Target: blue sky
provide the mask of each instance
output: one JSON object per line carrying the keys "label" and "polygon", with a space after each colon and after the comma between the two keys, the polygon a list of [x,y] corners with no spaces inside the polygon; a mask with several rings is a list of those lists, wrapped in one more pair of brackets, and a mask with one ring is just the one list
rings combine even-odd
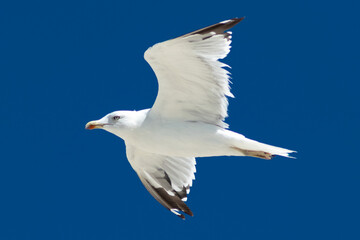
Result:
{"label": "blue sky", "polygon": [[[359,142],[359,41],[358,1],[180,1],[176,2],[162,1],[125,2],[117,1],[41,1],[2,1],[0,8],[0,100],[2,125],[0,143],[0,239],[87,239],[249,239],[359,239],[359,157],[357,153]],[[236,98],[230,100],[228,123],[231,129],[256,140],[299,151],[296,160],[278,157],[270,161],[251,158],[222,157],[198,159],[196,180],[189,196],[188,204],[195,214],[184,222],[157,203],[143,187],[127,161],[122,140],[104,131],[87,131],[83,129],[87,121],[97,119],[114,110],[138,110],[151,107],[157,92],[156,78],[143,58],[144,51],[154,44],[229,18],[243,16],[247,18],[233,29],[233,49],[224,62],[232,66],[232,91]]]}

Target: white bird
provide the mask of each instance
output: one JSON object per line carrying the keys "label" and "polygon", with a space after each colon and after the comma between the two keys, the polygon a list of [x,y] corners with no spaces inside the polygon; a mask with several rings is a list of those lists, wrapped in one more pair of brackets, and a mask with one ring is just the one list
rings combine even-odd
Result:
{"label": "white bird", "polygon": [[287,157],[294,151],[257,142],[235,132],[227,130],[228,126],[223,120],[227,117],[228,97],[232,97],[229,86],[229,72],[223,68],[228,66],[218,60],[227,56],[230,50],[231,32],[224,32],[243,20],[243,18],[234,18],[152,46],[144,54],[145,60],[149,63],[156,75],[159,85],[158,95],[152,108],[139,111],[115,111],[96,121],[92,121],[86,124],[86,129],[101,128],[123,139],[126,145],[126,152],[128,160],[144,185],[154,198],[169,210],[185,220],[183,213],[193,216],[192,212],[185,203],[194,179],[195,167],[195,157],[226,156],[247,156],[270,159],[275,155]]}

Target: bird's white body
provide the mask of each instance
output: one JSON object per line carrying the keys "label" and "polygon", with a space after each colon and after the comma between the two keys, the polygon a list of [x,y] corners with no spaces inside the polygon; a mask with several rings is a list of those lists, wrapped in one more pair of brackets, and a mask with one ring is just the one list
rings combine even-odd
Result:
{"label": "bird's white body", "polygon": [[86,125],[87,129],[101,128],[118,136],[125,141],[128,160],[144,185],[156,200],[175,214],[185,219],[183,212],[192,216],[192,212],[184,202],[195,177],[195,157],[226,156],[249,156],[270,159],[275,155],[287,157],[294,151],[265,144],[247,138],[240,134],[227,130],[228,125],[223,121],[227,117],[228,97],[233,97],[230,91],[229,82],[229,72],[223,68],[228,66],[220,62],[230,51],[231,32],[225,32],[243,19],[234,18],[182,36],[155,45],[147,50],[144,55],[146,60],[155,72],[159,83],[158,95],[152,108],[139,111],[116,111],[105,116],[99,120],[90,122]]}
{"label": "bird's white body", "polygon": [[132,113],[141,121],[137,121],[137,126],[128,131],[124,132],[118,128],[112,133],[124,139],[127,145],[135,146],[141,150],[163,155],[169,155],[179,157],[198,157],[221,156],[225,155],[229,156],[233,155],[238,156],[244,156],[241,152],[234,149],[233,147],[240,146],[242,141],[247,140],[244,136],[214,125],[197,122],[170,121],[165,119],[161,121],[153,119],[147,116],[149,109]]}
{"label": "bird's white body", "polygon": [[[127,128],[117,128],[109,127],[105,125],[104,129],[116,135],[124,140],[126,145],[130,145],[147,152],[178,157],[199,157],[222,156],[247,156],[242,150],[268,152],[272,155],[279,155],[288,157],[288,153],[293,151],[284,149],[255,141],[247,138],[243,135],[223,128],[215,125],[192,121],[183,121],[163,119],[152,119],[149,115],[150,108],[139,111],[125,111],[127,112],[118,111],[119,114],[127,113],[127,117],[131,127]],[[106,116],[98,122],[107,122]]]}

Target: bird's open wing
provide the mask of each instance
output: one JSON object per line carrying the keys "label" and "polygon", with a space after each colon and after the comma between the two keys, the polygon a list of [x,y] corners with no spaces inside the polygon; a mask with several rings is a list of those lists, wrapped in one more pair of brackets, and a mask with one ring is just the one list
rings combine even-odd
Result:
{"label": "bird's open wing", "polygon": [[230,91],[229,84],[229,72],[222,67],[228,66],[218,61],[226,57],[230,50],[231,36],[231,32],[224,32],[241,21],[244,18],[234,18],[167,41],[155,45],[148,49],[144,55],[145,59],[151,66],[157,77],[159,85],[159,91],[155,102],[150,112],[149,117],[154,117],[166,119],[177,119],[183,121],[198,121],[224,127],[228,127],[224,120],[227,116],[227,112],[228,102],[226,96],[233,97]]}
{"label": "bird's open wing", "polygon": [[187,199],[187,194],[189,193],[192,182],[195,178],[194,174],[196,170],[195,167],[195,158],[191,157],[186,158],[166,156],[145,152],[133,146],[128,146],[127,144],[126,149],[127,157],[131,165],[138,175],[142,183],[154,198],[165,207],[172,212],[183,219],[186,219],[182,212],[192,216],[193,214],[187,205],[184,203]]}

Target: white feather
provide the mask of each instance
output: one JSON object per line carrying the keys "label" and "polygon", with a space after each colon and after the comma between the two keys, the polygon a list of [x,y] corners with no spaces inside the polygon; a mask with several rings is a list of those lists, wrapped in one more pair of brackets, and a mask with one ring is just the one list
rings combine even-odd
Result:
{"label": "white feather", "polygon": [[154,71],[157,77],[159,85],[159,90],[157,98],[150,112],[150,117],[158,118],[173,119],[184,121],[198,121],[224,127],[228,127],[224,120],[227,116],[227,112],[228,102],[226,96],[234,97],[230,92],[229,83],[229,74],[227,70],[223,69],[226,65],[216,60],[226,57],[230,50],[230,41],[222,35],[214,35],[204,40],[202,35],[197,34],[182,38],[178,38],[154,45],[145,52],[145,58]]}

